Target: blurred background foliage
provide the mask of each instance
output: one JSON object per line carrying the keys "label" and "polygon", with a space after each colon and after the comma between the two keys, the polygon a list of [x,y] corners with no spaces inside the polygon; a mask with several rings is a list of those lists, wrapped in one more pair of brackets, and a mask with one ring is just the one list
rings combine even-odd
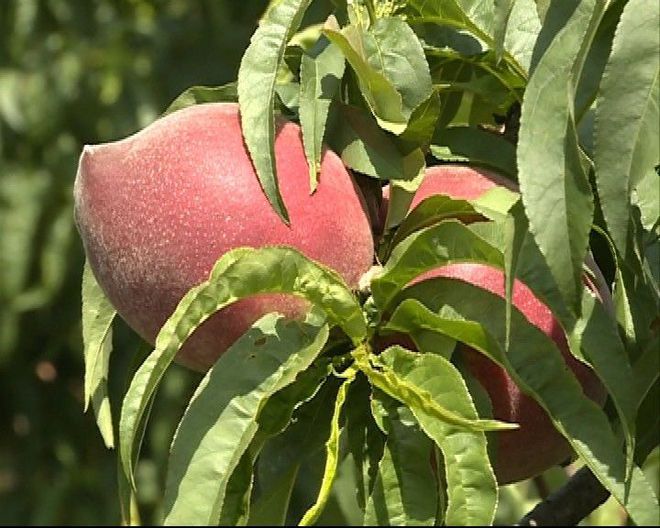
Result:
{"label": "blurred background foliage", "polygon": [[[83,255],[72,217],[72,190],[78,156],[84,144],[113,140],[135,132],[155,119],[180,92],[194,84],[217,85],[235,79],[239,61],[267,1],[201,0],[1,0],[0,5],[0,524],[116,524],[119,520],[114,453],[105,449],[91,414],[82,413],[83,364],[80,319],[80,285]],[[169,440],[197,378],[183,369],[171,369],[156,401],[137,477],[143,522],[159,522],[158,506]],[[539,483],[529,482],[503,488],[497,522],[513,523],[538,500]],[[121,327],[116,336],[114,360],[126,373],[136,365],[142,346],[129,330]],[[588,519],[588,524],[619,524],[625,520],[611,501]],[[350,490],[339,490],[327,513],[335,520],[353,520],[353,513],[340,511]],[[565,472],[557,467],[545,477],[550,490],[565,480]],[[113,379],[111,392],[116,407],[125,379]],[[327,6],[321,1],[309,17],[321,19]],[[647,466],[657,472],[657,450]]]}

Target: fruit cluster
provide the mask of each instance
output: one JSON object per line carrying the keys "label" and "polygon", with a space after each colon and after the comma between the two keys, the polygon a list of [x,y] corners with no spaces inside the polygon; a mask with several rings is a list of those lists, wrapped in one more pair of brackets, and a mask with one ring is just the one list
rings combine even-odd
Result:
{"label": "fruit cluster", "polygon": [[[208,103],[185,108],[162,118],[139,133],[115,143],[84,147],[75,186],[75,216],[90,266],[108,298],[131,327],[150,343],[187,290],[206,279],[218,257],[239,246],[287,245],[295,247],[306,256],[338,272],[350,288],[357,289],[361,276],[373,266],[375,237],[362,193],[336,153],[324,150],[317,191],[310,193],[307,162],[298,125],[280,120],[277,124],[275,151],[279,187],[291,219],[288,225],[273,211],[260,186],[242,136],[238,105],[226,103]],[[491,399],[494,418],[520,424],[519,430],[494,433],[495,471],[500,485],[530,477],[570,457],[570,448],[536,402],[521,392],[505,371],[480,354],[464,346],[460,350],[471,373],[481,382]],[[265,294],[243,299],[213,315],[186,343],[177,358],[181,364],[205,372],[217,358],[263,314],[276,311],[290,317],[301,317],[309,308],[303,300],[280,294]],[[410,207],[435,194],[466,200],[474,199],[496,186],[515,187],[511,181],[491,172],[466,166],[446,165],[430,167]],[[521,281],[514,283],[513,304],[533,324],[553,339],[590,398],[602,405],[606,394],[593,373],[571,356],[563,330],[550,311]],[[426,282],[431,289],[441,278],[467,282],[504,297],[504,272],[482,264],[461,263],[440,267],[416,279],[414,283]],[[386,212],[389,195],[385,188],[382,213]],[[602,301],[609,294],[602,289],[597,294]],[[403,336],[399,342],[412,346]]]}

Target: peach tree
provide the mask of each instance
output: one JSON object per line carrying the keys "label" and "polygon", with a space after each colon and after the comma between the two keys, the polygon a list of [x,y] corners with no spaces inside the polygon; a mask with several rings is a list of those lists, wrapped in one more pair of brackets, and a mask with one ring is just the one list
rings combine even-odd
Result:
{"label": "peach tree", "polygon": [[[348,484],[358,517],[367,525],[490,525],[494,520],[501,485],[533,477],[553,466],[578,458],[585,467],[520,522],[575,524],[611,494],[635,524],[654,525],[659,519],[658,499],[641,466],[658,444],[659,221],[658,3],[650,1],[416,0],[334,0],[325,2],[326,20],[306,19],[311,0],[274,0],[267,8],[241,61],[236,82],[217,87],[195,86],[182,93],[154,124],[116,143],[84,147],[75,186],[75,216],[87,257],[82,289],[86,406],[92,406],[106,446],[117,448],[120,504],[124,523],[138,523],[135,470],[152,403],[168,367],[175,361],[203,373],[172,438],[162,505],[165,524],[313,524],[320,520],[340,480]],[[110,355],[132,353],[112,350],[112,325],[120,315],[152,348],[128,381],[120,410],[109,399]]]}

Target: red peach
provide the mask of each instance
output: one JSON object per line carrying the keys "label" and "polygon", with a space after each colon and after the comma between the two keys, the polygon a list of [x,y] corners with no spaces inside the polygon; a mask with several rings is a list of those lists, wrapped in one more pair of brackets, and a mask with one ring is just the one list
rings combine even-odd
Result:
{"label": "red peach", "polygon": [[[373,239],[361,192],[337,155],[328,150],[324,151],[317,191],[310,195],[308,167],[301,140],[301,129],[295,124],[278,119],[275,146],[276,163],[281,193],[290,215],[290,225],[286,225],[273,210],[261,188],[243,140],[238,104],[212,103],[188,107],[160,119],[134,135],[116,142],[84,147],[75,184],[75,217],[90,265],[104,292],[128,324],[150,343],[184,294],[192,287],[207,279],[212,266],[222,254],[238,246],[289,245],[338,272],[352,289],[357,287],[360,276],[372,265]],[[293,296],[267,294],[252,296],[220,311],[195,332],[176,359],[187,366],[204,372],[259,316],[274,310],[293,317],[304,315],[308,304]]]}
{"label": "red peach", "polygon": [[[496,444],[495,473],[501,485],[529,478],[568,458],[571,453],[570,446],[555,429],[543,409],[530,397],[522,393],[506,371],[475,350],[461,344],[468,368],[489,394],[493,407],[494,419],[520,423],[520,428],[514,431],[499,432],[492,435]],[[493,172],[468,166],[442,165],[428,168],[425,177],[412,202],[411,209],[428,197],[439,193],[455,199],[474,199],[498,185],[517,191],[516,184]],[[576,375],[586,395],[602,406],[607,393],[593,371],[575,359],[570,352],[564,332],[548,307],[535,297],[531,290],[521,281],[515,280],[512,303],[532,323],[554,340],[568,365]],[[426,273],[415,279],[413,284],[435,277],[444,277],[467,282],[504,297],[504,272],[482,264],[463,263],[444,266]],[[611,306],[610,294],[593,259],[589,258],[588,263],[595,273],[598,285],[585,276],[585,284],[597,294],[607,309]],[[384,338],[386,343],[400,342],[406,347],[407,336],[390,336]],[[386,187],[384,203],[390,195]]]}

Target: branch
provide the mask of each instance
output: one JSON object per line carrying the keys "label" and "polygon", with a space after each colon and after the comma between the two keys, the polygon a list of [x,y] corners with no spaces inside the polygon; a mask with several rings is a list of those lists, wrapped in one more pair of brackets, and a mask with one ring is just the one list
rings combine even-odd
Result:
{"label": "branch", "polygon": [[538,504],[515,525],[517,526],[575,526],[594,510],[608,499],[609,494],[587,467],[583,467],[573,475],[567,483]]}

